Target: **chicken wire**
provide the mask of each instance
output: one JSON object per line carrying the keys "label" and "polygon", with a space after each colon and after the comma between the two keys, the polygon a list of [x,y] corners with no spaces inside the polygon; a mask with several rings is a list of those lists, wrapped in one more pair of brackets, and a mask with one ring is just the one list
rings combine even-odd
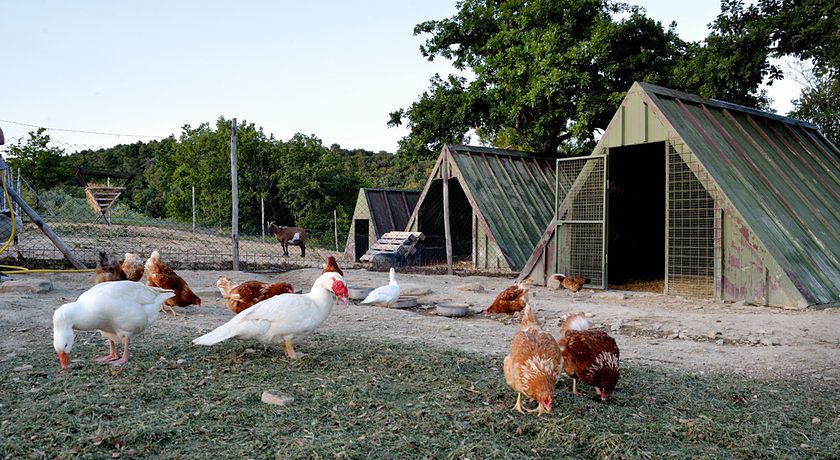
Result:
{"label": "chicken wire", "polygon": [[667,266],[666,293],[672,294],[702,297],[714,297],[714,280],[715,235],[717,231],[715,216],[717,211],[716,202],[708,190],[714,190],[711,180],[685,145],[678,142],[668,142],[667,211],[667,252]]}

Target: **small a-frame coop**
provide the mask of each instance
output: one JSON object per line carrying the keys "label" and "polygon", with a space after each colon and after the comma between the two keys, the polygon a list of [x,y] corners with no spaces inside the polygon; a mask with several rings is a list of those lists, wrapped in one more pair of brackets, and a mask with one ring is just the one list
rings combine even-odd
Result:
{"label": "small a-frame coop", "polygon": [[435,164],[406,230],[422,232],[426,238],[423,245],[426,250],[436,244],[443,248],[446,239],[445,218],[449,216],[450,237],[452,256],[456,262],[466,262],[474,268],[518,272],[524,266],[553,214],[554,195],[553,188],[556,157],[543,156],[517,151],[474,146],[445,144]]}
{"label": "small a-frame coop", "polygon": [[420,190],[373,188],[360,188],[345,248],[345,256],[346,260],[358,261],[378,239],[382,238],[386,233],[396,231],[403,231],[420,197]]}
{"label": "small a-frame coop", "polygon": [[661,280],[664,293],[793,308],[840,305],[840,151],[810,123],[643,83],[634,83],[590,156],[557,160],[555,213],[519,277],[543,285],[554,272],[591,278],[590,287],[604,288],[633,279]]}
{"label": "small a-frame coop", "polygon": [[[76,173],[77,178],[84,189],[87,202],[96,215],[95,223],[102,221],[109,225],[111,224],[110,217],[110,210],[126,187],[136,175],[114,171],[107,171],[77,168]],[[91,181],[92,178],[106,179],[105,183]],[[111,185],[111,179],[116,179],[121,185]]]}

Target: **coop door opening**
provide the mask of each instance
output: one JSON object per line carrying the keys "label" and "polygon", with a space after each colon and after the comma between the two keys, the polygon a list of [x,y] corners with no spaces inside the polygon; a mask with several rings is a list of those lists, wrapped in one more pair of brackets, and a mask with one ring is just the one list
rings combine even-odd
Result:
{"label": "coop door opening", "polygon": [[558,272],[571,277],[581,276],[589,279],[588,286],[604,288],[606,283],[604,246],[606,157],[602,155],[579,158],[560,159],[557,163],[556,180],[556,227],[557,245],[555,266]]}
{"label": "coop door opening", "polygon": [[369,249],[369,219],[354,219],[354,225],[355,233],[354,237],[355,251],[355,260],[359,260]]}
{"label": "coop door opening", "polygon": [[608,202],[608,259],[609,287],[618,289],[664,293],[665,263],[665,171],[663,166],[665,159],[665,142],[656,142],[613,148],[609,149]]}
{"label": "coop door opening", "polygon": [[[684,144],[668,142],[667,195],[668,199],[667,256],[668,265],[666,281],[666,293],[671,294],[704,297],[714,297],[714,276],[715,202],[708,190],[708,179],[700,166]],[[705,178],[706,185],[698,178],[698,174]]]}

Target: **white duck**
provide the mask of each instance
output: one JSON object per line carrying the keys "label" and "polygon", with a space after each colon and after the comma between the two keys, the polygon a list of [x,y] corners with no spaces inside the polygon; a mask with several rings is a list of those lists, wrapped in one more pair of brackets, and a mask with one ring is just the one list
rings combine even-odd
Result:
{"label": "white duck", "polygon": [[391,267],[389,274],[390,281],[388,285],[382,286],[375,289],[368,294],[361,304],[383,304],[390,308],[396,303],[400,296],[400,287],[396,280],[395,273],[395,269]]}
{"label": "white duck", "polygon": [[[97,362],[121,365],[127,362],[129,356],[128,349],[130,339],[144,330],[156,321],[161,303],[175,295],[174,291],[148,286],[142,283],[131,281],[115,281],[97,284],[80,295],[76,301],[62,305],[53,314],[54,338],[54,346],[63,370],[68,369],[69,355],[74,343],[74,330],[98,330],[109,340],[109,354],[96,359]],[[115,341],[121,341],[123,348],[122,357],[117,356]]]}
{"label": "white duck", "polygon": [[276,344],[283,343],[286,356],[292,359],[297,359],[305,355],[294,351],[293,341],[305,337],[314,331],[330,314],[337,296],[346,304],[348,293],[343,277],[337,273],[328,272],[319,276],[308,294],[283,294],[266,299],[239,313],[226,323],[212,331],[191,341],[199,345],[213,345],[230,338],[253,339],[265,344]]}

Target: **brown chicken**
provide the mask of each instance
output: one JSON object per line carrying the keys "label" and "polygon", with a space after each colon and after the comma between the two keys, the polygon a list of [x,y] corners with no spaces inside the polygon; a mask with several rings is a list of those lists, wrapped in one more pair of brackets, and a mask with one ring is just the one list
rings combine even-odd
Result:
{"label": "brown chicken", "polygon": [[121,268],[128,280],[135,281],[139,281],[142,277],[144,273],[144,263],[139,255],[131,253],[126,253]]}
{"label": "brown chicken", "polygon": [[500,292],[488,308],[483,311],[486,316],[494,313],[501,313],[512,314],[523,309],[527,302],[528,288],[531,280],[526,280],[513,285]]}
{"label": "brown chicken", "polygon": [[177,306],[200,305],[202,300],[189,288],[187,283],[170,268],[161,261],[159,251],[153,251],[150,257],[145,264],[145,268],[148,285],[158,287],[164,289],[170,289],[175,291],[175,297],[166,300],[161,308],[165,305],[169,307],[171,313],[175,316],[177,315],[172,307]]}
{"label": "brown chicken", "polygon": [[292,285],[288,283],[277,283],[269,284],[254,280],[246,281],[234,286],[229,279],[225,277],[220,277],[217,282],[217,286],[221,293],[222,297],[228,299],[227,306],[235,315],[264,300],[281,294],[294,292]]}
{"label": "brown chicken", "polygon": [[519,330],[514,336],[511,346],[511,350],[504,360],[504,373],[507,384],[517,392],[517,401],[513,409],[523,413],[521,398],[523,394],[538,403],[537,408],[526,411],[540,413],[551,412],[556,381],[562,371],[560,347],[555,339],[541,327],[531,309],[530,305],[526,305]]}
{"label": "brown chicken", "polygon": [[614,339],[602,331],[589,329],[589,323],[581,314],[565,317],[561,330],[561,337],[559,343],[562,355],[564,371],[573,379],[573,392],[577,394],[576,379],[595,387],[603,402],[609,399],[614,391],[620,376],[619,367],[619,349]]}
{"label": "brown chicken", "polygon": [[580,291],[585,284],[591,283],[591,279],[579,276],[573,277],[567,277],[562,274],[555,274],[551,276],[558,281],[566,289],[576,292]]}
{"label": "brown chicken", "polygon": [[328,256],[327,262],[324,265],[322,273],[333,272],[337,273],[344,276],[343,271],[339,267],[336,260],[334,256]]}
{"label": "brown chicken", "polygon": [[100,252],[95,271],[95,282],[96,284],[109,281],[118,281],[127,279],[126,275],[123,271],[120,263],[114,258],[112,254],[104,252]]}

